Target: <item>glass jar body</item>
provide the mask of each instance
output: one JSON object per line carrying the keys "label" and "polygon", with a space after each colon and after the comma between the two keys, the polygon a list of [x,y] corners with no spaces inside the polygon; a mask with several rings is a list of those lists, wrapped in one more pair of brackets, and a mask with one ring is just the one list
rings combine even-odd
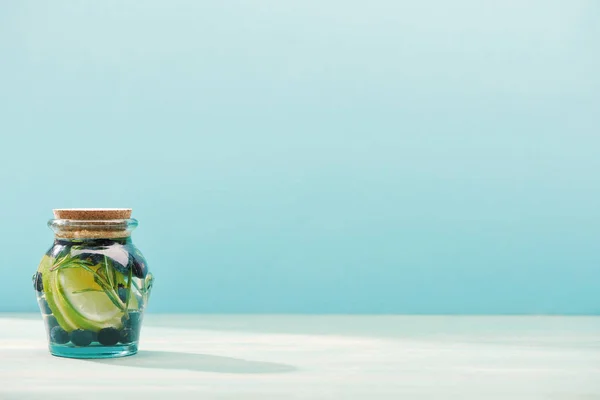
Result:
{"label": "glass jar body", "polygon": [[153,283],[153,278],[141,253],[135,246],[130,237],[118,238],[56,238],[52,246],[43,257],[33,278],[33,284],[45,325],[51,354],[58,356],[77,358],[108,358],[135,354],[137,350],[143,317]]}

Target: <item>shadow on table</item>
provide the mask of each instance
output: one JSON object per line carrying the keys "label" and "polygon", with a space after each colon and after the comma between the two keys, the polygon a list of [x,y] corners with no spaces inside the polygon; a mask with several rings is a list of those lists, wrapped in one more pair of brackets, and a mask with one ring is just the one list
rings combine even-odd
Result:
{"label": "shadow on table", "polygon": [[140,351],[137,355],[130,357],[107,359],[84,360],[88,362],[131,367],[197,371],[223,373],[250,374],[282,373],[295,371],[297,368],[290,365],[267,362],[253,361],[227,357],[211,355],[177,352],[159,351]]}

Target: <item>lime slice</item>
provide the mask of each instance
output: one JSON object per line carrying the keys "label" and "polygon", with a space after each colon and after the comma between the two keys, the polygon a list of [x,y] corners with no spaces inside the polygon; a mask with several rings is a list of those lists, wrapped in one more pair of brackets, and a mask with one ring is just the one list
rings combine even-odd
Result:
{"label": "lime slice", "polygon": [[45,255],[42,259],[38,268],[38,272],[42,273],[42,278],[45,298],[54,316],[61,327],[67,331],[71,331],[77,328],[75,324],[63,310],[55,299],[58,293],[54,285],[54,279],[51,277],[55,274],[50,271],[54,260],[52,257]]}
{"label": "lime slice", "polygon": [[[53,271],[49,270],[52,262],[44,259],[40,265],[46,295],[46,299],[58,322],[64,330],[71,331],[77,329],[83,329],[95,331],[108,327],[121,328],[121,318],[124,314],[121,308],[117,306],[94,280],[94,273],[105,266],[102,264],[90,267],[91,271],[81,267],[63,268]],[[138,309],[138,302],[135,296],[131,296],[128,307],[130,309]],[[117,272],[117,283],[125,284],[125,280],[121,273]]]}
{"label": "lime slice", "polygon": [[56,286],[61,294],[64,307],[63,309],[75,323],[84,329],[97,330],[108,327],[120,327],[123,313],[110,299],[100,286],[95,283],[93,273],[81,268],[67,268],[56,271]]}

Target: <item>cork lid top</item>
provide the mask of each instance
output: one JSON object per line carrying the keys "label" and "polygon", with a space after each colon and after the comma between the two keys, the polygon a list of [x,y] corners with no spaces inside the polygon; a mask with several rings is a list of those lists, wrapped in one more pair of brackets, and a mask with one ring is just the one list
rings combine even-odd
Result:
{"label": "cork lid top", "polygon": [[127,219],[131,218],[132,208],[71,208],[69,209],[54,209],[53,212],[56,219],[81,220],[106,220]]}

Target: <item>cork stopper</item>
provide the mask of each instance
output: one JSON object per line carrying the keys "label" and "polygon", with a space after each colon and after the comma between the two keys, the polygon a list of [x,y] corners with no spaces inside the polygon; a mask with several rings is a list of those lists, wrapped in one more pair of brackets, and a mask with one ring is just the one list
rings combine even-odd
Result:
{"label": "cork stopper", "polygon": [[127,219],[131,218],[132,208],[73,208],[71,209],[54,209],[53,212],[56,219],[81,220],[94,220],[98,221],[103,220],[108,220]]}
{"label": "cork stopper", "polygon": [[128,208],[76,208],[72,209],[54,209],[53,212],[56,219],[49,221],[50,228],[54,231],[57,238],[74,239],[97,238],[120,238],[129,237],[132,231],[137,225],[137,221],[131,218],[132,209]]}

